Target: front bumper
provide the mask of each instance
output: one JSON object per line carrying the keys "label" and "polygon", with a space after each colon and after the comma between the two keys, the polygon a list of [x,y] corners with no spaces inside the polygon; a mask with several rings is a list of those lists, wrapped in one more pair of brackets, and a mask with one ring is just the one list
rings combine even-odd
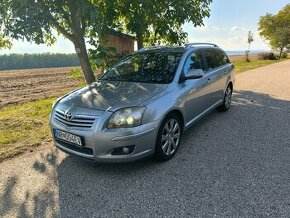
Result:
{"label": "front bumper", "polygon": [[[50,125],[55,144],[60,149],[67,153],[79,156],[80,157],[92,160],[96,162],[108,162],[114,163],[135,161],[153,155],[155,150],[155,146],[158,130],[159,122],[157,121],[150,123],[144,124],[140,126],[131,128],[109,129],[103,129],[99,127],[103,125],[98,124],[94,125],[92,129],[83,129],[71,128],[61,123],[54,119],[52,114],[50,121]],[[84,146],[82,147],[59,141],[54,138],[53,129],[57,129],[68,132],[75,135],[80,136],[84,139]],[[114,149],[127,146],[133,146],[134,150],[129,154],[111,154]],[[107,118],[109,116],[103,115]]]}

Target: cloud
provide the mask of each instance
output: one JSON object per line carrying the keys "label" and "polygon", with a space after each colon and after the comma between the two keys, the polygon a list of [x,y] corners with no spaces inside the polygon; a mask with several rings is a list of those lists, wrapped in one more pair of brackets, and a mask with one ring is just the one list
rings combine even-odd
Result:
{"label": "cloud", "polygon": [[234,26],[229,29],[232,31],[236,31],[240,28],[238,26]]}
{"label": "cloud", "polygon": [[[198,27],[196,28],[192,25],[188,24],[184,26],[184,31],[188,32],[189,42],[208,42],[215,43],[222,47],[223,49],[228,50],[246,50],[248,46],[247,43],[247,37],[249,29],[242,27],[236,25],[231,27],[217,26],[206,23],[205,27]],[[254,34],[254,41],[251,45],[251,49],[256,50],[269,50],[269,46],[260,36],[257,30],[251,30]]]}
{"label": "cloud", "polygon": [[[209,24],[204,24],[203,26],[195,27],[197,30],[204,31],[220,31],[220,28],[216,26]],[[184,27],[189,26],[187,27],[192,27],[189,23],[184,25],[186,26]]]}
{"label": "cloud", "polygon": [[230,28],[230,31],[246,31],[247,29],[243,27],[234,26]]}

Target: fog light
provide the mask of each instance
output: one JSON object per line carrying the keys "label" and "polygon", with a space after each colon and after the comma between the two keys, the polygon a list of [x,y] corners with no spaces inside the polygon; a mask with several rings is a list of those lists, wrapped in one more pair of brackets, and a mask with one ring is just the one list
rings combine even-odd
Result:
{"label": "fog light", "polygon": [[124,147],[123,146],[122,151],[127,154],[130,153],[130,149],[128,147]]}
{"label": "fog light", "polygon": [[126,155],[130,154],[134,151],[135,145],[129,145],[131,146],[126,146],[113,149],[114,150],[110,153],[113,155]]}

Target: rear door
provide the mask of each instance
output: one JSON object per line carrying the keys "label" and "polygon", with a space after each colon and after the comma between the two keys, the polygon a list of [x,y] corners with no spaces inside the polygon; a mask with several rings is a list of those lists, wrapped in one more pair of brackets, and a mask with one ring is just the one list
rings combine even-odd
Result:
{"label": "rear door", "polygon": [[223,99],[224,94],[224,90],[226,83],[227,78],[227,74],[231,72],[230,67],[231,69],[231,65],[226,55],[221,49],[213,48],[205,48],[204,51],[205,63],[206,65],[205,74],[208,79],[208,87],[209,91],[211,94],[209,95],[211,104],[212,105]]}

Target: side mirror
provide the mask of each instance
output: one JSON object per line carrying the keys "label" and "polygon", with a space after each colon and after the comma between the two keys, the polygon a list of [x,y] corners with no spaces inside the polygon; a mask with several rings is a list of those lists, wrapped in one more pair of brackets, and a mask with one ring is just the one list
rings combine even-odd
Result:
{"label": "side mirror", "polygon": [[202,78],[204,75],[204,73],[202,69],[192,69],[188,71],[185,76],[185,79],[195,79]]}

